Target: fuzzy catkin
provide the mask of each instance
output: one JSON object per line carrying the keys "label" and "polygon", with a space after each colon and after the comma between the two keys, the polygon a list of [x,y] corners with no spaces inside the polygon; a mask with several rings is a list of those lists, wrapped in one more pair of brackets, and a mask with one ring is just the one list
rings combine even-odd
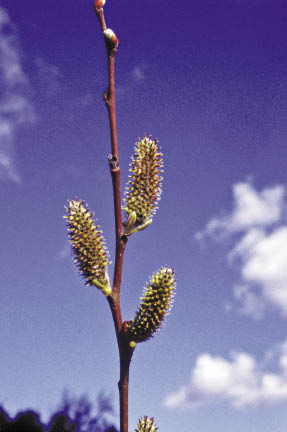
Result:
{"label": "fuzzy catkin", "polygon": [[157,209],[157,205],[161,195],[162,190],[161,187],[162,178],[161,176],[163,164],[162,154],[159,147],[157,140],[152,140],[151,137],[146,137],[136,142],[134,153],[130,166],[130,179],[126,186],[124,202],[125,203],[123,207],[126,213],[127,220],[132,212],[136,212],[136,219],[135,226],[141,225],[152,218]]}
{"label": "fuzzy catkin", "polygon": [[149,418],[146,416],[143,417],[145,418],[140,418],[138,424],[138,429],[135,430],[135,432],[156,432],[158,429],[154,422],[154,418]]}
{"label": "fuzzy catkin", "polygon": [[80,273],[84,278],[87,285],[95,285],[107,295],[111,292],[107,270],[107,265],[110,264],[108,251],[107,251],[100,227],[94,223],[93,216],[88,207],[82,200],[75,199],[68,202],[68,207],[65,207],[68,213],[65,217],[67,221],[68,234],[71,242],[74,259]]}
{"label": "fuzzy catkin", "polygon": [[131,346],[136,343],[145,341],[152,337],[155,332],[161,327],[172,306],[175,289],[176,285],[173,270],[166,267],[163,267],[157,272],[153,274],[144,291],[141,303],[136,313],[135,318],[127,323],[129,338],[131,342]]}

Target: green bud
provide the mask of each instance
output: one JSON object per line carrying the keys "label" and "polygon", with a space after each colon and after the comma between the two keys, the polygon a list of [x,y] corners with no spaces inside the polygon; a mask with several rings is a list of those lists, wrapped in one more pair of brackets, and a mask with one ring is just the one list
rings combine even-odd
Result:
{"label": "green bud", "polygon": [[109,254],[106,248],[104,239],[99,226],[94,224],[93,215],[83,201],[76,199],[68,202],[68,207],[64,207],[67,211],[68,215],[64,216],[67,221],[68,234],[72,245],[72,251],[74,256],[74,260],[81,274],[86,281],[86,285],[93,285],[102,290],[105,295],[109,295],[111,291],[107,269],[107,265],[111,263],[109,260]]}
{"label": "green bud", "polygon": [[141,231],[147,227],[152,223],[152,219],[149,219],[149,220],[144,223],[145,224],[140,225],[131,232],[136,232]]}
{"label": "green bud", "polygon": [[135,227],[136,223],[137,217],[136,213],[133,210],[129,215],[128,220],[125,226],[124,234],[128,235],[134,232]]}
{"label": "green bud", "polygon": [[136,232],[141,231],[151,224],[152,223],[152,219],[147,220],[144,224],[138,226],[136,225],[137,217],[136,213],[134,211],[130,213],[128,220],[126,224],[124,224],[125,226],[124,234],[127,235],[129,235]]}
{"label": "green bud", "polygon": [[176,283],[175,284],[174,271],[166,267],[163,267],[157,272],[153,274],[145,290],[139,307],[134,319],[127,322],[128,337],[132,343],[136,343],[145,341],[152,337],[155,332],[162,326],[165,316],[167,316],[172,306]]}

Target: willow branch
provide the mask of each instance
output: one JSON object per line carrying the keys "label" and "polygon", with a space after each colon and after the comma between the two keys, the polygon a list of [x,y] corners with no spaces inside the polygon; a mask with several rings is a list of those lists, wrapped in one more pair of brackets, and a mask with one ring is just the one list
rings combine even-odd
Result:
{"label": "willow branch", "polygon": [[[109,301],[115,323],[116,330],[118,338],[122,326],[122,322],[119,301],[120,289],[122,272],[123,258],[127,237],[123,236],[122,227],[121,197],[120,190],[120,169],[117,136],[115,92],[115,58],[118,43],[116,37],[111,30],[107,30],[104,15],[103,8],[95,5],[95,10],[100,22],[106,44],[108,60],[108,69],[109,85],[104,94],[104,100],[108,110],[111,142],[111,153],[109,156],[109,162],[113,188],[114,203],[115,225],[116,244],[115,261],[113,284],[113,296],[114,302],[110,299]],[[111,35],[107,32],[113,33]]]}
{"label": "willow branch", "polygon": [[104,100],[108,109],[111,141],[111,153],[109,156],[109,163],[113,187],[116,243],[115,262],[112,294],[107,297],[108,299],[114,322],[119,350],[120,360],[120,379],[118,383],[120,404],[120,432],[128,432],[128,392],[129,370],[131,359],[133,354],[134,348],[129,345],[126,326],[122,322],[120,303],[120,291],[124,253],[128,237],[123,233],[122,226],[121,196],[120,191],[120,169],[118,147],[117,136],[115,92],[115,56],[117,51],[118,41],[116,36],[111,29],[107,29],[104,16],[103,8],[104,0],[95,0],[95,10],[100,22],[106,44],[108,60],[109,82],[109,86],[107,90],[104,94]]}

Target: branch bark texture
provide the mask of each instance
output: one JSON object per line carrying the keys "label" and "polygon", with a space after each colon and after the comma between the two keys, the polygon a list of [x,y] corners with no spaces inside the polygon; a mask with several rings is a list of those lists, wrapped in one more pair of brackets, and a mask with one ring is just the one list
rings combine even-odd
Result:
{"label": "branch bark texture", "polygon": [[114,203],[115,229],[116,244],[115,259],[112,294],[108,295],[108,300],[113,317],[119,351],[120,363],[120,378],[118,383],[120,407],[120,432],[128,432],[128,399],[129,369],[134,347],[130,347],[127,337],[127,330],[125,325],[122,321],[120,302],[120,293],[124,253],[128,237],[123,233],[122,224],[121,198],[120,187],[120,168],[117,135],[116,112],[115,87],[115,59],[118,42],[116,37],[112,31],[107,29],[103,9],[101,6],[101,1],[95,1],[95,11],[99,19],[105,42],[107,51],[108,65],[108,88],[104,94],[104,100],[108,111],[110,128],[111,150],[109,157],[109,163],[112,180]]}

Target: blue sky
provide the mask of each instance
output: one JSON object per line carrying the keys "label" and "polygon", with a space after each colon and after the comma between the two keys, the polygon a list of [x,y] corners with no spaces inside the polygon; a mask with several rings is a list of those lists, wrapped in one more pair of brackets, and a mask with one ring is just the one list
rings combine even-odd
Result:
{"label": "blue sky", "polygon": [[[154,416],[161,431],[240,432],[286,432],[287,380],[287,231],[286,222],[287,100],[286,3],[278,0],[170,1],[108,0],[105,9],[107,25],[115,31],[120,41],[116,62],[117,110],[122,192],[127,179],[134,142],[145,133],[159,138],[164,156],[163,192],[158,211],[151,226],[130,238],[126,252],[121,301],[124,319],[132,319],[144,286],[150,275],[164,264],[176,271],[177,292],[173,308],[164,328],[154,339],[138,346],[133,357],[130,380],[130,430],[134,429],[138,416]],[[63,218],[65,201],[76,196],[86,201],[97,217],[113,259],[114,253],[113,199],[107,157],[110,151],[108,120],[102,96],[107,84],[107,66],[105,49],[92,1],[30,1],[2,0],[0,10],[0,128],[1,250],[0,402],[12,414],[29,407],[40,411],[45,419],[56,408],[65,389],[76,395],[88,394],[92,400],[102,388],[111,395],[117,412],[118,355],[111,316],[105,298],[96,288],[84,286],[72,261]]]}

